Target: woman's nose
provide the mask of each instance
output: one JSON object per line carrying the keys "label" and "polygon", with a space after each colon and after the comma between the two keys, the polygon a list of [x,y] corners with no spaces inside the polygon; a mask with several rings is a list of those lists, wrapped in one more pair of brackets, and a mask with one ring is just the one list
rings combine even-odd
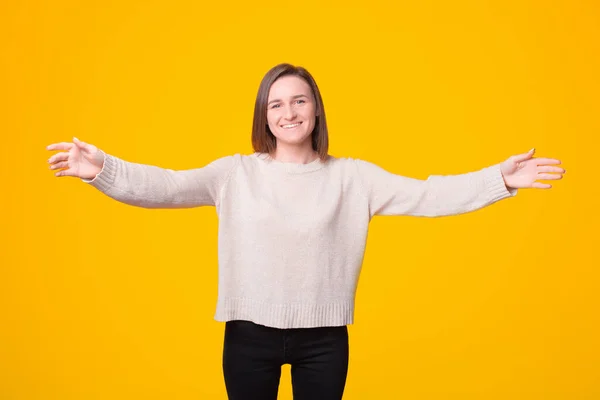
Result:
{"label": "woman's nose", "polygon": [[295,118],[296,114],[296,110],[291,106],[287,107],[286,106],[285,115],[286,119],[292,120],[291,119]]}

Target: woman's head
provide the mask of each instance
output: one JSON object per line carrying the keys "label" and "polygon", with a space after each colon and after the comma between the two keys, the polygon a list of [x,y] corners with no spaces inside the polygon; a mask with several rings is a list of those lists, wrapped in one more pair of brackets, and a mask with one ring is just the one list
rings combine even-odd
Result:
{"label": "woman's head", "polygon": [[264,153],[274,154],[277,143],[302,146],[309,143],[323,161],[327,158],[328,150],[328,134],[324,109],[321,95],[316,83],[311,75],[306,69],[288,64],[279,64],[267,72],[259,87],[255,105],[252,139],[254,151]]}

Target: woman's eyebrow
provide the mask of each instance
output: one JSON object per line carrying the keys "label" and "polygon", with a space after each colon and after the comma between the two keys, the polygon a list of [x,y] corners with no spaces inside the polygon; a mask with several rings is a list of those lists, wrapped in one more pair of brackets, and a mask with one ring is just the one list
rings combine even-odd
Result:
{"label": "woman's eyebrow", "polygon": [[[305,97],[307,98],[309,97],[303,94],[298,94],[300,95],[295,95],[290,98],[292,99],[296,99],[301,97]],[[282,100],[279,99],[274,99],[267,103],[270,104],[274,102],[278,102]]]}

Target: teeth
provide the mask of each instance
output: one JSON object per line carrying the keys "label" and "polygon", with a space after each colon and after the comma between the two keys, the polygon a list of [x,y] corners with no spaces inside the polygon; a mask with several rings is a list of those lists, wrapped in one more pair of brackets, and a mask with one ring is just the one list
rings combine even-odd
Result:
{"label": "teeth", "polygon": [[300,125],[300,123],[295,123],[297,124],[293,124],[283,125],[282,127],[286,129],[293,128]]}

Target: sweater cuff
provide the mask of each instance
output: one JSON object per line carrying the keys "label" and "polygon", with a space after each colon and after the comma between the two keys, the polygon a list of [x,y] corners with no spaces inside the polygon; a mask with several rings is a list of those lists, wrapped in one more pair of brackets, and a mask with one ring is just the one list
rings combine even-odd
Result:
{"label": "sweater cuff", "polygon": [[104,161],[102,169],[93,179],[80,179],[84,182],[87,183],[96,188],[103,191],[109,188],[113,185],[115,179],[117,166],[116,158],[103,152],[104,156]]}
{"label": "sweater cuff", "polygon": [[501,171],[500,164],[497,164],[485,169],[487,170],[484,178],[484,182],[490,197],[490,202],[495,202],[508,197],[513,197],[517,195],[518,190],[514,188],[508,188],[505,183]]}

